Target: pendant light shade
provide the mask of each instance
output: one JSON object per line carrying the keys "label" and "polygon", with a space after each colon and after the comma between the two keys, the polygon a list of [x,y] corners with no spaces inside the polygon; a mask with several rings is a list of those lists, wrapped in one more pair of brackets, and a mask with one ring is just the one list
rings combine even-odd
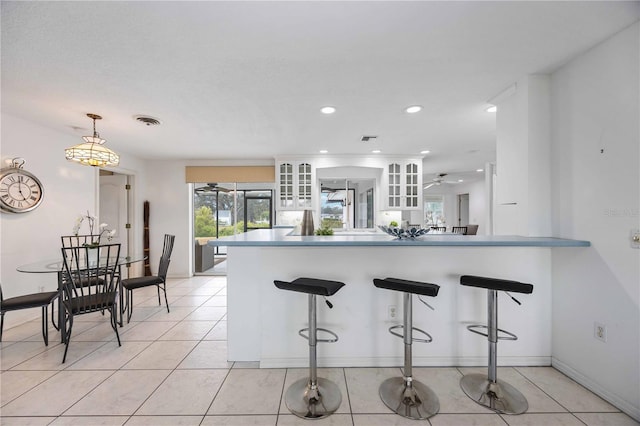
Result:
{"label": "pendant light shade", "polygon": [[115,166],[119,164],[119,157],[115,152],[104,146],[105,140],[101,138],[96,130],[95,121],[103,118],[98,115],[90,113],[86,115],[93,120],[93,136],[83,136],[84,143],[65,149],[65,158],[70,161],[75,161],[85,165],[100,167],[109,166]]}

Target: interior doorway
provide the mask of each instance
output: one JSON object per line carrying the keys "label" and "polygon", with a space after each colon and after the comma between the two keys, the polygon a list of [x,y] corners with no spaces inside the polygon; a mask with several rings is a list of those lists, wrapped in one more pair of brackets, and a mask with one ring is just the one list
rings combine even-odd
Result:
{"label": "interior doorway", "polygon": [[321,178],[320,183],[321,187],[320,208],[321,227],[336,229],[362,229],[374,227],[374,195],[375,179],[368,179]]}
{"label": "interior doorway", "polygon": [[463,194],[458,194],[457,199],[458,197],[458,224],[455,226],[465,226],[469,224],[469,193]]}
{"label": "interior doorway", "polygon": [[[131,228],[130,192],[131,184],[129,175],[102,170],[100,170],[99,179],[99,205],[98,218],[100,224],[106,224],[106,229],[116,231],[109,243],[118,243],[121,245],[120,252],[121,256],[130,256],[131,238],[130,234]],[[128,278],[128,267],[127,269],[125,278]]]}

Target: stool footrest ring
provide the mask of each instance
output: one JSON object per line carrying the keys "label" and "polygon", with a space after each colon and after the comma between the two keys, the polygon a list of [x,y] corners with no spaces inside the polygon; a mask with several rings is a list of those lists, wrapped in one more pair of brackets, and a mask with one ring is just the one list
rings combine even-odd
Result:
{"label": "stool footrest ring", "polygon": [[[488,329],[487,325],[475,324],[467,326],[467,329],[472,332],[483,336],[488,337],[488,333],[486,333],[476,330],[479,329]],[[496,329],[500,333],[505,333],[501,336],[497,336],[498,340],[516,340],[519,338],[514,334],[510,332],[501,329]]]}
{"label": "stool footrest ring", "polygon": [[[325,339],[317,338],[316,336],[316,342],[321,342],[332,343],[336,342],[340,339],[339,338],[337,334],[327,329],[321,328],[316,328],[317,332],[321,331],[329,334],[334,337],[330,339]],[[309,331],[309,328],[303,328],[298,331],[298,334],[302,337],[308,340],[309,340],[309,335],[304,333]]]}
{"label": "stool footrest ring", "polygon": [[[412,337],[412,341],[414,341],[424,343],[431,343],[433,340],[432,336],[428,333],[423,330],[420,329],[412,326],[412,330],[427,336],[427,339],[424,339]],[[397,325],[389,328],[389,332],[394,335],[401,338],[404,338],[404,335],[395,331],[397,329],[404,329],[404,325]]]}

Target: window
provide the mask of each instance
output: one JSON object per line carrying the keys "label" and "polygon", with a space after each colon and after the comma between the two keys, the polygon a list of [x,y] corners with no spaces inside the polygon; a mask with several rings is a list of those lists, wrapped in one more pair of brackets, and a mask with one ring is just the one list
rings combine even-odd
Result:
{"label": "window", "polygon": [[424,203],[425,225],[428,229],[429,226],[443,226],[445,222],[444,211],[444,202],[442,196],[424,196]]}
{"label": "window", "polygon": [[323,189],[321,193],[321,227],[337,229],[343,228],[343,224],[353,229],[355,218],[355,211],[353,207],[353,200],[355,196],[355,189],[349,189],[349,197],[345,199],[346,190],[334,189]]}

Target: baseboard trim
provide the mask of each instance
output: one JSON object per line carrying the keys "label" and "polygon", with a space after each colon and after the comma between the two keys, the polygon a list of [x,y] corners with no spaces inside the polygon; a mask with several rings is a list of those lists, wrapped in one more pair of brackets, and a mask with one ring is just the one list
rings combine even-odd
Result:
{"label": "baseboard trim", "polygon": [[597,395],[613,405],[637,421],[640,421],[640,406],[635,406],[611,392],[565,363],[552,356],[551,363],[552,367],[556,369]]}

